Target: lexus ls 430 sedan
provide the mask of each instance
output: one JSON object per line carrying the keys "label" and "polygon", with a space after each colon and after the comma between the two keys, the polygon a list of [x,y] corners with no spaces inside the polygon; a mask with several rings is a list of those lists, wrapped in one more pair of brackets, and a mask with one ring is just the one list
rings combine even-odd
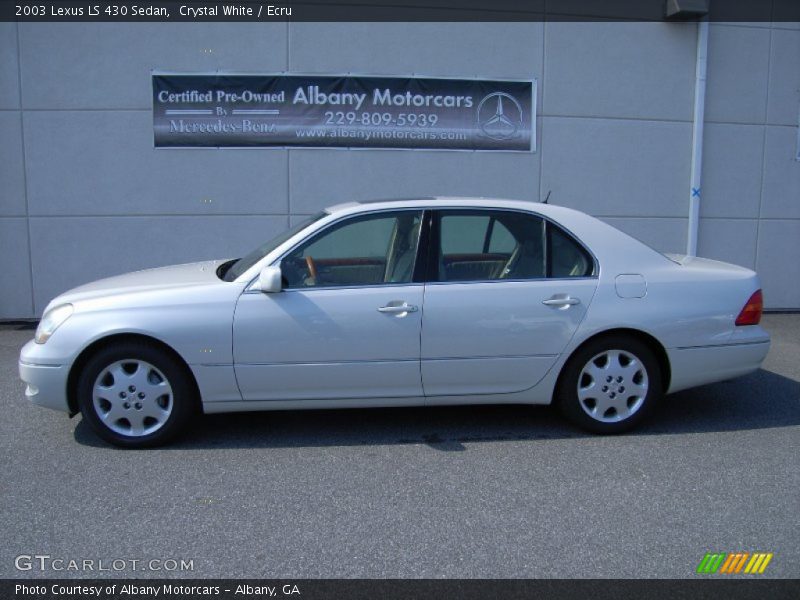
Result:
{"label": "lexus ls 430 sedan", "polygon": [[712,260],[662,254],[591,216],[562,207],[518,201],[454,198],[342,204],[316,214],[240,259],[213,261],[147,270],[89,283],[57,297],[48,305],[34,337],[21,351],[19,369],[30,401],[74,415],[79,411],[101,438],[119,446],[140,447],[164,443],[187,426],[193,414],[236,411],[502,403],[554,404],[581,428],[600,433],[619,433],[641,422],[665,394],[749,373],[760,366],[770,347],[769,335],[759,325],[763,303],[757,275],[748,269]]}

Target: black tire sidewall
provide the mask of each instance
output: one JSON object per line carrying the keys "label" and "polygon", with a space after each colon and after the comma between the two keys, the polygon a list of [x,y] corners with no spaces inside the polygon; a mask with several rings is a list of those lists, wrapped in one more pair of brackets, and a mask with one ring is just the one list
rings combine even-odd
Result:
{"label": "black tire sidewall", "polygon": [[[609,335],[590,341],[572,355],[565,366],[559,379],[556,394],[556,405],[565,417],[580,428],[594,433],[609,434],[623,433],[635,427],[652,413],[663,394],[660,365],[654,353],[647,344],[633,337],[622,335]],[[594,419],[583,410],[577,395],[578,379],[584,366],[596,355],[611,349],[623,350],[632,354],[640,360],[646,369],[649,385],[643,404],[630,418],[614,423],[605,423]]]}
{"label": "black tire sidewall", "polygon": [[[143,448],[161,445],[175,438],[185,427],[195,412],[195,392],[187,375],[185,367],[168,353],[152,345],[136,342],[126,342],[103,348],[89,359],[79,376],[77,386],[77,394],[78,404],[83,417],[99,437],[116,446],[127,448]],[[93,404],[93,389],[96,379],[104,368],[115,362],[129,359],[146,361],[161,371],[168,380],[173,392],[173,409],[165,424],[155,432],[144,436],[137,437],[122,435],[108,428],[101,420],[97,414]]]}

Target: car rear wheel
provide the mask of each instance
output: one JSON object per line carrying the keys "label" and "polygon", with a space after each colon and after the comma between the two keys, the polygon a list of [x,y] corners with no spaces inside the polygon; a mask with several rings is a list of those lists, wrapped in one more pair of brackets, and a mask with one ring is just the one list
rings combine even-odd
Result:
{"label": "car rear wheel", "polygon": [[563,414],[571,421],[582,428],[595,433],[621,433],[634,427],[650,413],[662,395],[661,375],[658,360],[646,344],[632,337],[617,335],[600,338],[587,344],[572,356],[564,368],[557,390],[556,403]]}
{"label": "car rear wheel", "polygon": [[78,383],[78,401],[83,417],[100,437],[117,446],[132,448],[150,447],[163,444],[171,440],[184,429],[193,414],[196,403],[194,390],[184,367],[168,353],[154,346],[138,342],[126,342],[103,349],[90,359],[80,375]]}

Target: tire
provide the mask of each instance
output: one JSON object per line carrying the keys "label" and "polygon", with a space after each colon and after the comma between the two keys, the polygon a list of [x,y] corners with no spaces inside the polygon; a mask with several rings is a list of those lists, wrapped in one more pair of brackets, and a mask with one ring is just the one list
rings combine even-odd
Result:
{"label": "tire", "polygon": [[660,365],[653,352],[646,344],[635,338],[623,335],[610,335],[593,340],[581,348],[569,359],[562,372],[556,391],[556,405],[567,419],[582,429],[598,434],[614,434],[628,431],[636,426],[651,413],[663,395]]}
{"label": "tire", "polygon": [[144,342],[129,341],[104,348],[89,359],[79,377],[77,386],[78,402],[82,415],[99,437],[116,446],[127,448],[142,448],[162,445],[172,440],[184,430],[197,410],[196,392],[186,367],[164,350]]}

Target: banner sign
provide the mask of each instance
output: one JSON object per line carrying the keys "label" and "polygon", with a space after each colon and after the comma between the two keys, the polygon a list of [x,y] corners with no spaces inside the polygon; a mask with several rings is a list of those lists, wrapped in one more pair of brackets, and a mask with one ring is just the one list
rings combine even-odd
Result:
{"label": "banner sign", "polygon": [[517,81],[400,77],[262,75],[177,75],[153,74],[153,114],[155,147],[323,147],[535,151],[535,81]]}

